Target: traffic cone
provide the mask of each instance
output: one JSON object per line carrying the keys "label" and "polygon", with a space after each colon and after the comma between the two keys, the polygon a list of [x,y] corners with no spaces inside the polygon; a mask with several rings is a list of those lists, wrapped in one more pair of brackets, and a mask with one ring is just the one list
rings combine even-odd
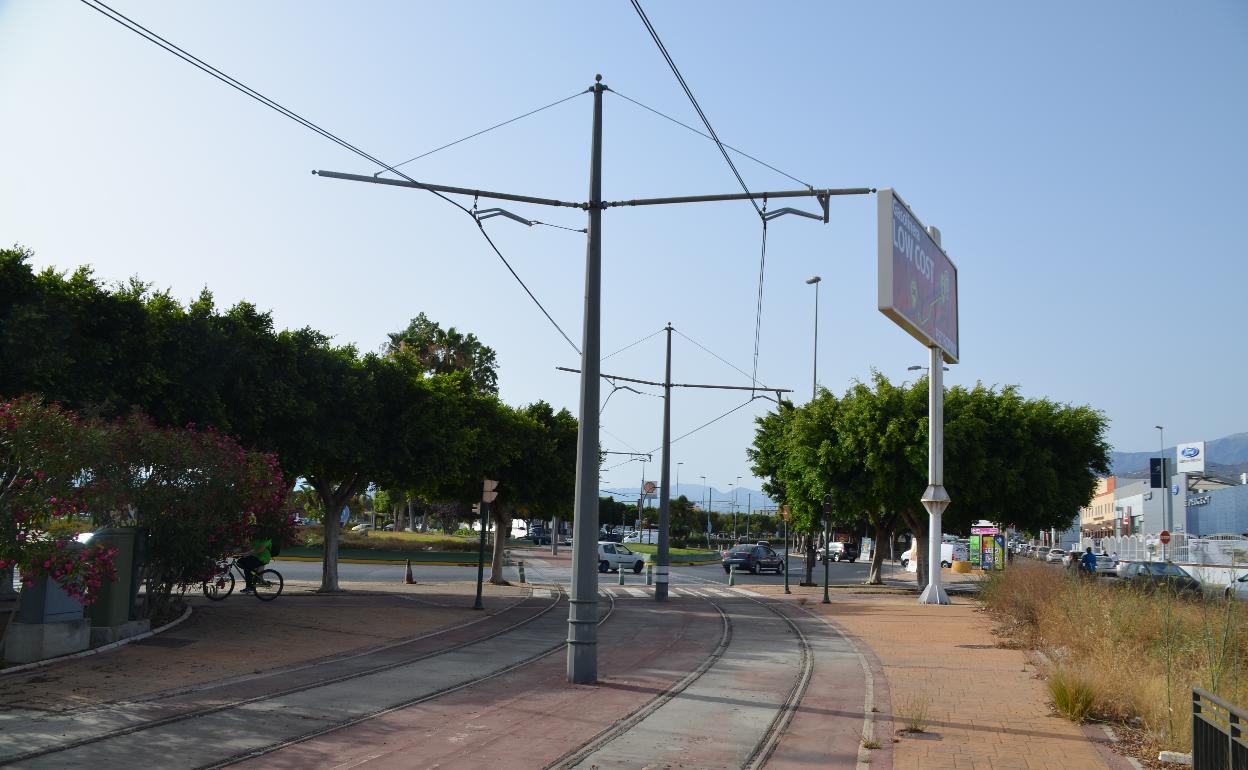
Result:
{"label": "traffic cone", "polygon": [[406,566],[404,582],[406,584],[416,584],[417,581],[414,579],[411,561],[409,558],[406,562]]}

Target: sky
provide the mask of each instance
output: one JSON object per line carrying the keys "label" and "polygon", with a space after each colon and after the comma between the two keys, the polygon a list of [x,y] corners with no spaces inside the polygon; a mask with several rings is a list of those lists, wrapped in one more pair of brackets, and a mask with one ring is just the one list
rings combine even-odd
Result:
{"label": "sky", "polygon": [[[1108,441],[1121,451],[1154,449],[1163,424],[1166,445],[1247,431],[1244,268],[1248,165],[1248,6],[1242,2],[842,3],[650,2],[646,11],[720,138],[812,186],[895,188],[924,224],[938,226],[959,278],[961,361],[946,374],[946,385],[1017,384],[1026,396],[1096,407],[1110,418]],[[0,243],[30,247],[36,265],[68,270],[87,263],[106,282],[138,278],[187,301],[208,287],[222,308],[244,299],[272,312],[278,327],[313,327],[370,351],[419,313],[477,335],[499,353],[501,396],[514,405],[543,399],[576,412],[577,378],[554,367],[579,367],[579,357],[532,302],[461,211],[423,191],[320,178],[313,168],[369,174],[380,169],[167,54],[77,0],[0,0]],[[740,191],[715,144],[628,102],[621,94],[692,125],[699,119],[629,3],[217,2],[114,0],[115,9],[391,165],[588,88],[597,72],[612,91],[604,97],[604,196],[608,200]],[[750,203],[742,201],[609,210],[603,214],[603,351],[610,352],[654,336],[603,362],[606,373],[662,380],[664,323],[673,323],[673,381],[748,385],[753,365],[762,227]],[[877,369],[896,382],[912,378],[928,351],[876,309],[876,196],[833,198],[829,224],[787,215],[769,224],[757,379],[805,401],[811,390],[815,296],[806,278],[819,274],[818,381],[838,393]],[[587,199],[592,96],[580,97],[402,167],[421,181],[578,201]],[[559,325],[580,345],[586,254],[583,234],[494,218],[484,224],[502,252]],[[745,453],[768,402],[759,399],[672,445],[682,482],[757,489]],[[662,401],[617,391],[601,413],[606,449],[647,452],[661,444]],[[745,402],[748,392],[677,390],[671,428],[677,437]],[[604,488],[626,488],[658,475],[658,453],[645,468],[613,454],[603,468]],[[790,190],[799,184],[739,155],[734,159],[750,190]],[[585,227],[584,212],[507,203],[520,216],[572,228]],[[817,211],[813,200],[783,204]]]}

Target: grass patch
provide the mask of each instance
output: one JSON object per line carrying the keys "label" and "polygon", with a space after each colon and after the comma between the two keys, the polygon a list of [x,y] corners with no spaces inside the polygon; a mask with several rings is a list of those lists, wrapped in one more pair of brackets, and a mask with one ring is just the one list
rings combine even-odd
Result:
{"label": "grass patch", "polygon": [[1169,592],[1145,593],[1124,588],[1118,581],[1081,579],[1053,566],[1016,559],[1005,572],[985,577],[980,598],[1001,618],[1006,643],[1042,650],[1056,663],[1048,686],[1058,712],[1075,721],[1094,719],[1140,725],[1152,750],[1191,751],[1190,689],[1199,686],[1237,705],[1248,705],[1248,604],[1218,599],[1199,601],[1180,599]]}
{"label": "grass patch", "polygon": [[914,693],[899,702],[895,715],[902,724],[901,732],[918,733],[926,732],[929,717],[930,699],[926,694]]}
{"label": "grass patch", "polygon": [[[397,532],[354,532],[347,530],[339,534],[339,549],[406,551],[420,552],[425,551],[475,551],[478,547],[478,537],[467,537],[437,533]],[[297,541],[299,545],[311,547],[321,547],[324,541],[324,532],[321,526],[299,527]]]}
{"label": "grass patch", "polygon": [[[702,549],[679,548],[671,547],[668,552],[672,555],[693,555],[704,556],[709,559],[716,559],[720,558],[719,552]],[[657,554],[658,544],[624,543],[626,547],[633,552],[650,554],[652,555]]]}
{"label": "grass patch", "polygon": [[880,744],[877,740],[873,739],[864,739],[861,744],[864,749],[871,750],[876,750],[880,748]]}
{"label": "grass patch", "polygon": [[1095,700],[1094,685],[1080,674],[1068,669],[1059,668],[1052,673],[1048,680],[1048,688],[1058,712],[1072,721],[1078,723],[1084,723],[1092,713]]}

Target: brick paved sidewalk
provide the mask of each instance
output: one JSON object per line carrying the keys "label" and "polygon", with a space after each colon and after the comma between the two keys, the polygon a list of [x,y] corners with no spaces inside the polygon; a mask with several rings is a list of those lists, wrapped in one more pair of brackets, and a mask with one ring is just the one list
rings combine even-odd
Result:
{"label": "brick paved sidewalk", "polygon": [[777,586],[750,587],[760,593],[804,603],[805,608],[827,617],[876,655],[888,680],[891,703],[877,703],[883,717],[893,717],[895,729],[903,729],[907,709],[925,701],[927,709],[926,733],[897,735],[892,766],[906,770],[1105,770],[1107,766],[1079,726],[1052,714],[1046,688],[1020,650],[997,648],[988,617],[979,611],[973,598],[956,597],[952,606],[920,606],[913,595],[845,594],[832,596],[832,604],[821,605],[822,589],[794,587],[790,598]]}

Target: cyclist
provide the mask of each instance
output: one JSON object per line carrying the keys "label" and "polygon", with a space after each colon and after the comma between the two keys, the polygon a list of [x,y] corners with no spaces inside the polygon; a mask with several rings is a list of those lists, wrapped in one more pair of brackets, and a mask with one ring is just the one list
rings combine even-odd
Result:
{"label": "cyclist", "polygon": [[239,556],[236,562],[245,575],[246,587],[240,592],[245,594],[254,592],[254,587],[257,573],[271,561],[272,540],[264,535],[258,535],[252,543],[249,551]]}
{"label": "cyclist", "polygon": [[1091,547],[1087,547],[1084,554],[1079,558],[1080,566],[1080,570],[1084,575],[1095,578],[1097,566],[1097,560]]}

